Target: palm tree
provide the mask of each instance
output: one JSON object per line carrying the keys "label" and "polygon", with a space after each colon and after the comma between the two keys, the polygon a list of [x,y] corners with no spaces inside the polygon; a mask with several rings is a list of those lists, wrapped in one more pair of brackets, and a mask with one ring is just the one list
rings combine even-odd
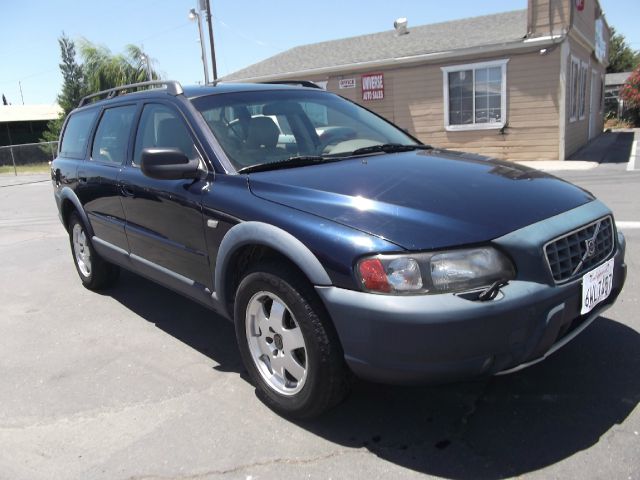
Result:
{"label": "palm tree", "polygon": [[160,75],[150,66],[147,71],[147,61],[151,62],[139,46],[131,45],[126,45],[124,54],[112,54],[108,48],[94,44],[84,39],[79,42],[86,85],[89,93],[97,92],[122,85],[147,81],[150,73],[153,80],[159,79]]}
{"label": "palm tree", "polygon": [[[85,39],[80,40],[79,45],[80,55],[83,61],[81,65],[77,64],[75,58],[75,44],[63,33],[59,40],[62,58],[60,66],[64,80],[63,89],[58,98],[59,103],[64,109],[60,118],[50,121],[40,140],[42,142],[52,142],[58,139],[64,119],[71,109],[75,108],[80,98],[85,95],[127,84],[143,82],[150,78],[157,80],[160,76],[147,62],[152,62],[139,46],[131,45],[126,45],[124,54],[113,55],[108,48],[94,44]],[[55,147],[51,144],[45,144],[40,147],[49,156]]]}

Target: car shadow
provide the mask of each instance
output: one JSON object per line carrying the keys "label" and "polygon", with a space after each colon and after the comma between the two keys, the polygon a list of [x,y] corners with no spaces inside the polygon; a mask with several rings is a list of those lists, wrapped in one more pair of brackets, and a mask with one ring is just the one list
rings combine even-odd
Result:
{"label": "car shadow", "polygon": [[122,268],[119,281],[114,287],[100,292],[116,300],[133,312],[180,341],[215,361],[218,365],[214,369],[221,371],[237,372],[244,376],[244,369],[236,343],[234,326],[230,321],[194,301]]}
{"label": "car shadow", "polygon": [[457,479],[502,478],[521,475],[555,463],[593,445],[614,426],[623,422],[640,400],[640,336],[635,330],[605,317],[600,317],[575,340],[544,362],[512,375],[488,378],[480,381],[425,388],[401,388],[359,383],[345,404],[317,420],[299,424],[318,435],[336,443],[353,447],[365,447],[380,457],[399,465],[428,474]]}
{"label": "car shadow", "polygon": [[570,156],[569,160],[591,161],[602,163],[627,163],[631,154],[634,138],[634,131],[607,131],[592,140],[576,152]]}
{"label": "car shadow", "polygon": [[[380,458],[415,471],[454,479],[502,478],[521,475],[551,465],[593,445],[616,425],[622,423],[640,401],[640,333],[607,317],[600,317],[576,339],[544,362],[517,373],[470,382],[428,387],[407,387],[387,386],[355,381],[352,393],[346,402],[316,419],[293,423],[320,437],[348,448],[366,448]],[[149,322],[217,362],[220,370],[245,374],[236,345],[233,326],[229,321],[185,298],[133,274],[123,271],[121,283],[106,293]]]}

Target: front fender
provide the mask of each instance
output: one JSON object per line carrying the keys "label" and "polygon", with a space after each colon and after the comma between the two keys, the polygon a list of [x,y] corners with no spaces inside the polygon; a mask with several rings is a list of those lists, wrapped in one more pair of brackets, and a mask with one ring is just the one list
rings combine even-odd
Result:
{"label": "front fender", "polygon": [[286,231],[267,223],[251,221],[238,224],[231,228],[223,238],[218,251],[214,276],[214,284],[217,298],[226,305],[225,299],[227,294],[224,280],[234,253],[240,248],[247,245],[260,245],[269,247],[279,252],[295,264],[307,277],[314,286],[327,286],[332,284],[329,276],[314,254],[298,239]]}

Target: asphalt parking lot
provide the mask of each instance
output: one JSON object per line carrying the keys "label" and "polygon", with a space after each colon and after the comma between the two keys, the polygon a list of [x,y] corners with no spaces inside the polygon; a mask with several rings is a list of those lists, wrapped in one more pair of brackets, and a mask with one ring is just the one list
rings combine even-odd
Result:
{"label": "asphalt parking lot", "polygon": [[[241,365],[231,324],[198,305],[132,274],[124,273],[118,286],[99,295],[82,288],[71,260],[66,233],[58,220],[50,184],[39,177],[21,177],[22,185],[0,186],[0,447],[0,479],[31,479],[416,478],[427,475],[458,479],[519,477],[640,479],[640,229],[626,222],[628,281],[619,301],[573,342],[546,361],[519,373],[467,383],[427,388],[400,388],[358,383],[346,403],[315,421],[293,423],[271,412],[257,399]],[[604,164],[587,171],[555,172],[594,192],[612,208],[618,221],[640,223],[640,171],[629,171],[622,164]]]}

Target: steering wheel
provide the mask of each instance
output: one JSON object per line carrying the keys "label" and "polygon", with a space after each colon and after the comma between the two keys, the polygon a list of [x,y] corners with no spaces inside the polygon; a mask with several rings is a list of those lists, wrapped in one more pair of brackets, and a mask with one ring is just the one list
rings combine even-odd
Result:
{"label": "steering wheel", "polygon": [[342,128],[334,130],[328,130],[324,132],[319,136],[320,142],[317,148],[319,154],[323,154],[328,147],[333,144],[337,144],[351,139],[356,135],[356,132],[350,129]]}

